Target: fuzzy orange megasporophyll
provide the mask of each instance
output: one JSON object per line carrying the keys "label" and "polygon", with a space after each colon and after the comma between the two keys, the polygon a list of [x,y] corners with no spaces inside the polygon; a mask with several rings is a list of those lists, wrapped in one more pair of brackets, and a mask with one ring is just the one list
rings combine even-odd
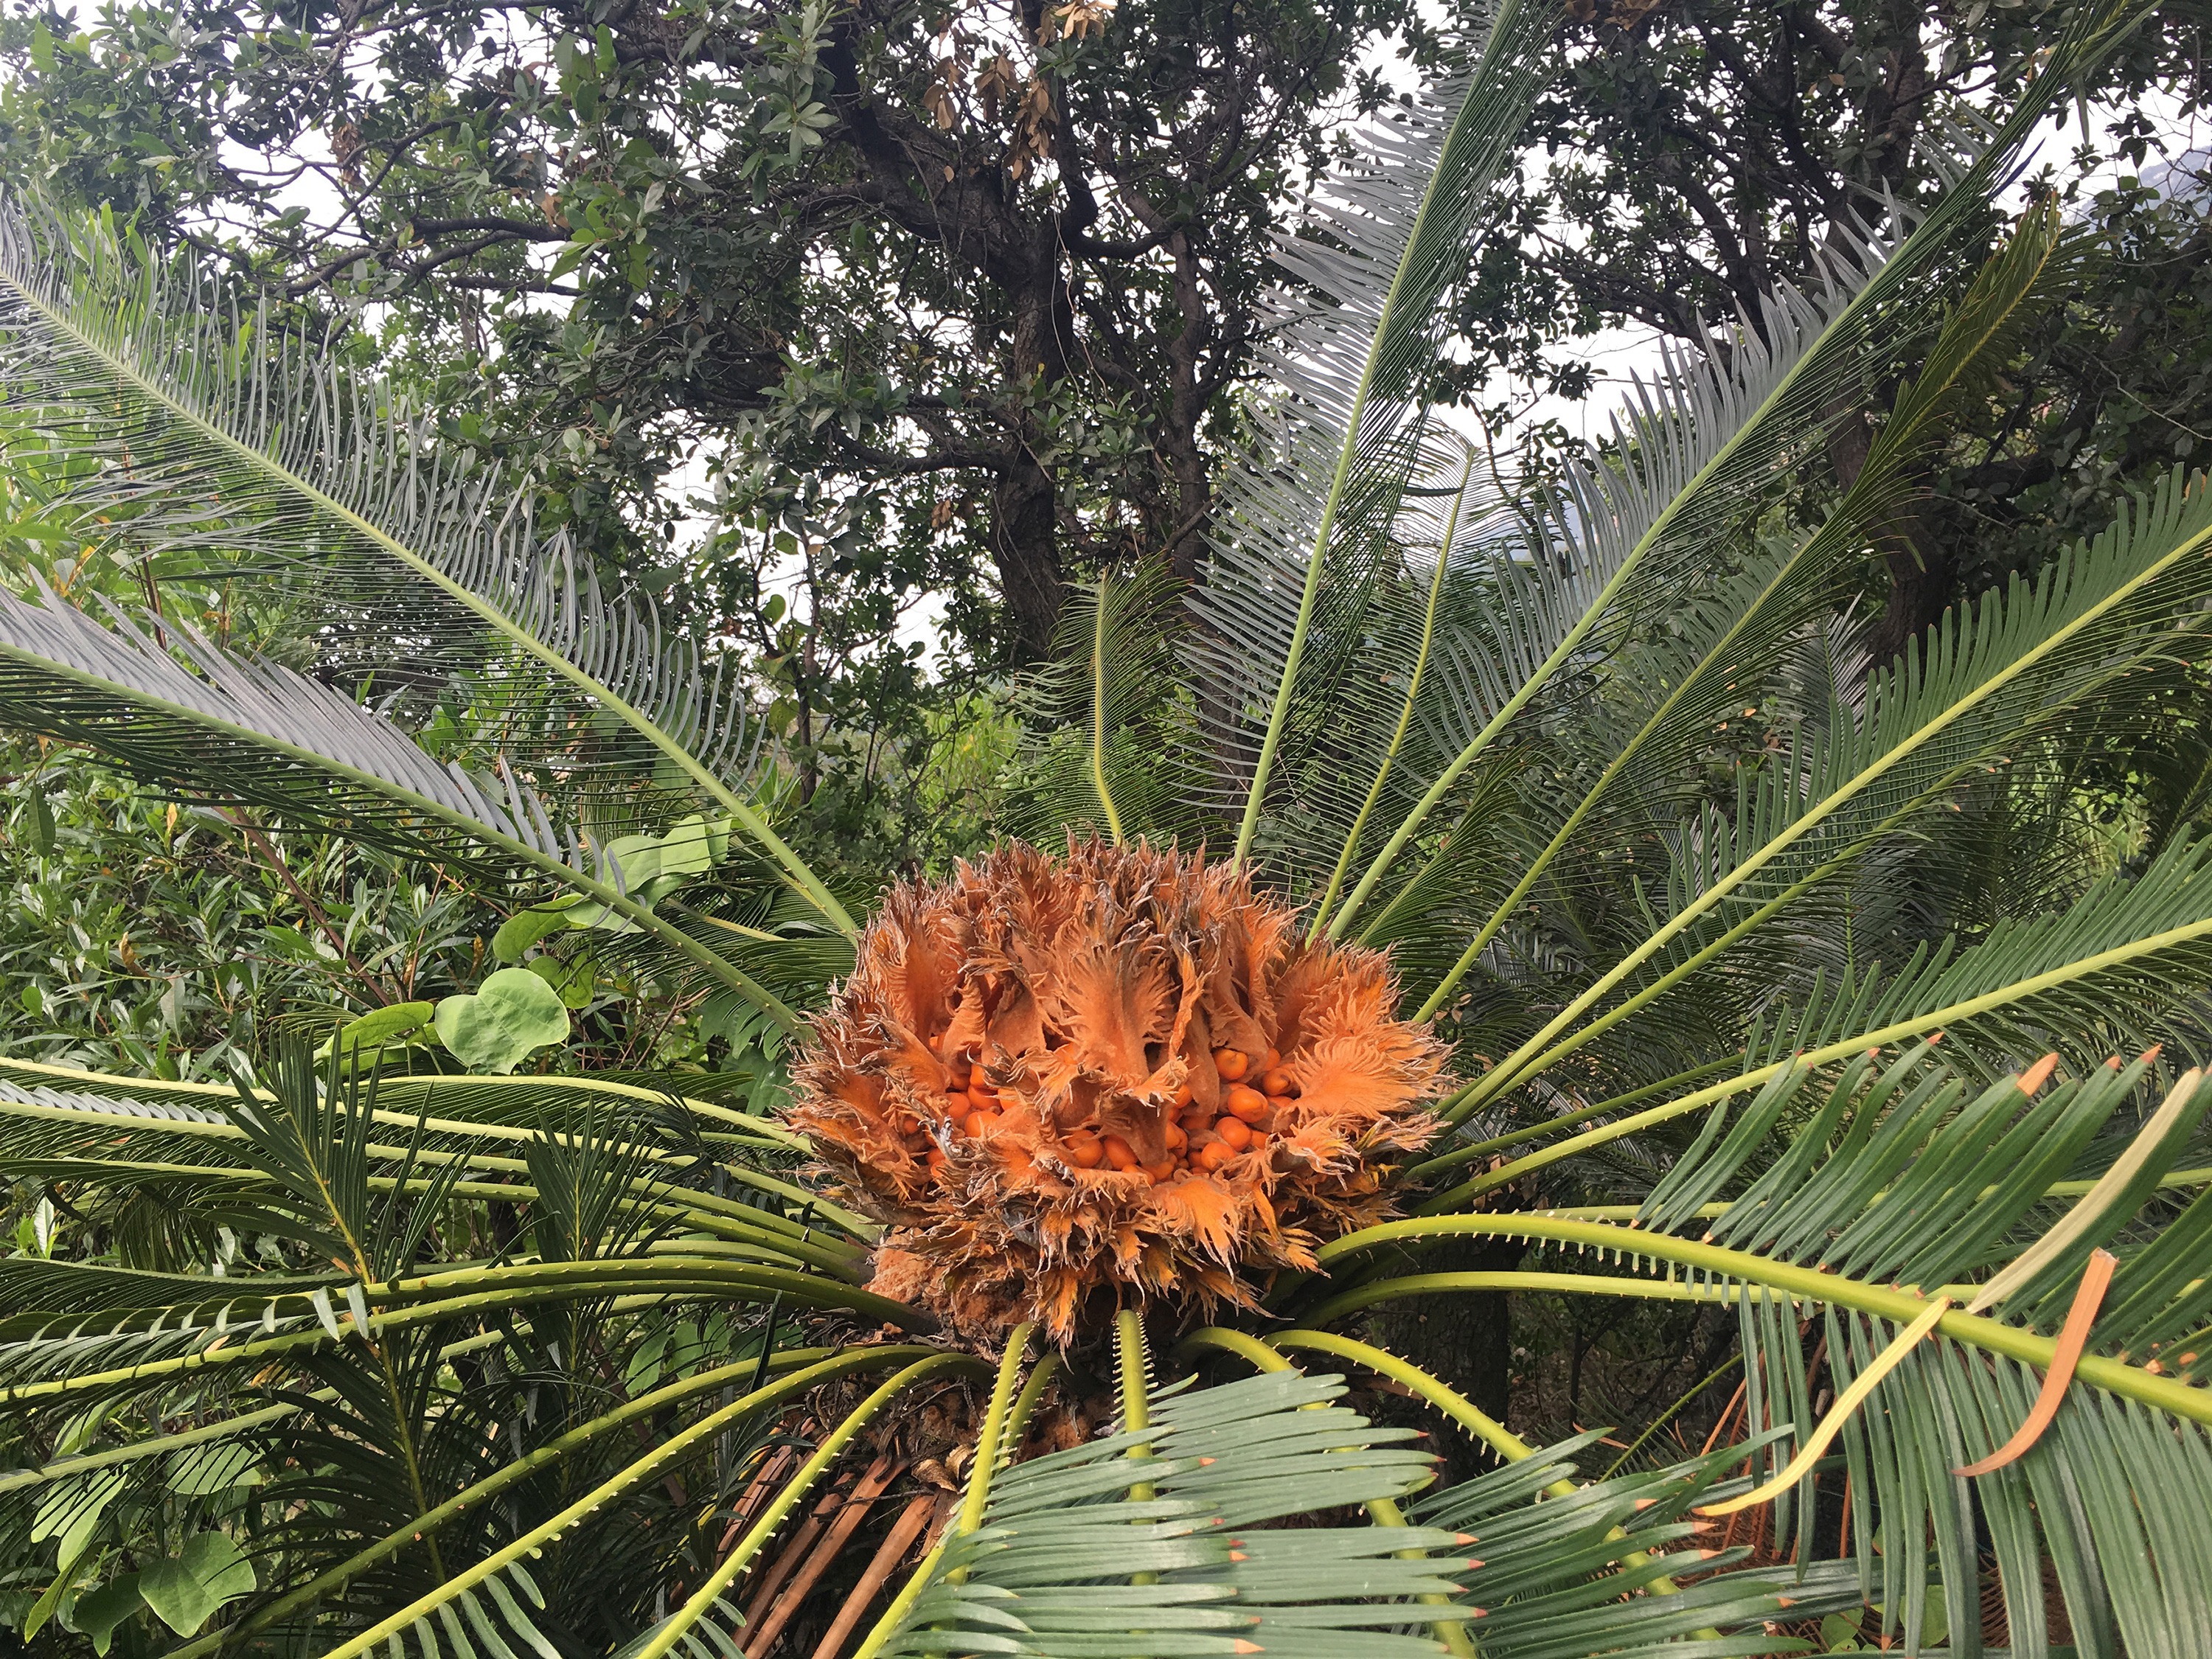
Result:
{"label": "fuzzy orange megasporophyll", "polygon": [[977,1336],[1032,1318],[1063,1341],[1123,1304],[1179,1293],[1198,1311],[1254,1301],[1253,1273],[1310,1266],[1315,1245],[1383,1215],[1395,1160],[1426,1141],[1445,1052],[1425,1026],[1395,1017],[1395,988],[1384,957],[1361,948],[1304,942],[1295,914],[1231,868],[1170,851],[1074,843],[1064,858],[1010,844],[942,883],[896,887],[864,933],[854,973],[834,999],[794,1071],[799,1095],[789,1117],[828,1164],[845,1200],[886,1225],[872,1288],[933,1309],[956,1329]]}

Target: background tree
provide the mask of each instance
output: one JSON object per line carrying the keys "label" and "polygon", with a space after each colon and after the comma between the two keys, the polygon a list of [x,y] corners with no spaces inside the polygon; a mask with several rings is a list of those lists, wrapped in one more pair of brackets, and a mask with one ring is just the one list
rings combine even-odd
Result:
{"label": "background tree", "polygon": [[[377,330],[383,357],[470,445],[539,459],[562,513],[586,526],[623,516],[630,563],[664,557],[678,501],[656,487],[679,464],[710,477],[717,521],[771,532],[824,489],[848,516],[872,512],[865,554],[839,544],[838,569],[876,592],[944,594],[953,630],[985,659],[1037,658],[1048,647],[1066,576],[1146,551],[1194,571],[1211,514],[1211,472],[1228,391],[1249,368],[1283,192],[1333,154],[1330,134],[1384,94],[1356,65],[1407,17],[1398,0],[1103,5],[1085,0],[967,10],[877,0],[849,7],[364,5],[349,3],[246,12],[226,4],[117,10],[85,32],[59,10],[10,18],[0,150],[9,171],[137,214],[149,234],[223,249],[252,279]],[[704,605],[742,615],[769,602],[753,573],[709,543]],[[855,623],[881,644],[888,618],[862,604]],[[979,565],[994,578],[995,611],[970,575]]]}
{"label": "background tree", "polygon": [[[2066,0],[1995,5],[1858,0],[1742,8],[1723,0],[1575,0],[1553,50],[1554,79],[1529,128],[1533,162],[1498,192],[1494,238],[1456,313],[1474,386],[1503,366],[1580,397],[1597,367],[1573,342],[1625,325],[1689,346],[1784,283],[1815,287],[1837,222],[1879,213],[1887,198],[1923,204],[1942,180],[1948,130],[2045,49],[2076,9]],[[2205,8],[2169,4],[2097,71],[2045,134],[2029,188],[2058,192],[2086,241],[2062,304],[2048,310],[2008,366],[2006,392],[1966,421],[1952,445],[1923,460],[1917,497],[1888,529],[1867,597],[1881,617],[1871,647],[1890,658],[1958,599],[2042,561],[2174,462],[2203,459],[2212,432],[2212,357],[2203,319],[2212,285],[2206,170],[2212,161],[2198,124],[2205,97]],[[1848,488],[1864,463],[1875,428],[1862,410],[1829,433],[1826,475],[1807,479],[1808,489]]]}
{"label": "background tree", "polygon": [[[138,212],[149,232],[222,247],[252,279],[371,331],[378,356],[464,441],[544,478],[547,510],[583,526],[608,558],[757,646],[786,688],[800,739],[860,716],[862,753],[921,754],[915,646],[930,617],[970,663],[1034,659],[1048,646],[1065,579],[1155,549],[1188,580],[1208,533],[1230,389],[1251,369],[1283,190],[1310,177],[1348,115],[1375,107],[1393,52],[1432,61],[1436,40],[1403,4],[897,6],[757,10],[701,3],[661,12],[638,5],[118,9],[94,21],[27,6],[1,26],[0,157],[75,198]],[[1623,322],[1687,343],[1784,281],[1806,283],[1837,216],[1929,197],[1948,125],[1972,118],[2066,22],[2071,4],[1790,3],[1745,14],[1717,0],[1571,7],[1528,140],[1542,156],[1501,188],[1479,276],[1457,299],[1455,394],[1502,410],[1501,370],[1573,398],[1589,384],[1575,339]],[[2081,144],[2134,169],[2073,209],[2100,238],[2068,298],[2021,346],[2002,401],[1924,464],[1921,497],[1889,529],[1868,586],[1886,656],[1960,596],[2038,561],[2107,517],[2118,496],[2206,443],[2205,216],[2190,206],[2189,157],[2158,154],[2202,103],[2202,5],[2170,5],[2083,88]],[[1872,437],[1863,416],[1838,424],[1814,490],[1848,486]],[[833,784],[825,819],[853,830],[842,747],[802,785]]]}

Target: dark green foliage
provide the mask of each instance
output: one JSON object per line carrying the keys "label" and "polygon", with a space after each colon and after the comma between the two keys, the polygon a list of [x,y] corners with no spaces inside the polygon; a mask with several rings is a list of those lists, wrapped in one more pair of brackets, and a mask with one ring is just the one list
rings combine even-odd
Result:
{"label": "dark green foliage", "polygon": [[[1884,194],[1924,204],[1944,184],[1942,128],[2010,78],[2083,9],[2066,0],[1962,7],[1802,1],[1747,9],[1723,1],[1580,0],[1553,46],[1552,82],[1528,131],[1540,156],[1496,198],[1493,235],[1455,313],[1472,363],[1445,371],[1475,397],[1491,365],[1506,365],[1575,397],[1609,368],[1579,343],[1619,325],[1682,343],[1762,303],[1778,283],[1814,284],[1828,224],[1844,210],[1873,211]],[[2027,186],[2058,199],[2081,238],[2082,261],[2023,341],[1999,388],[1972,410],[1955,441],[1920,464],[1917,499],[1894,520],[1866,577],[1877,653],[1893,656],[1958,599],[2036,566],[2176,463],[2203,464],[2212,381],[2200,317],[2206,298],[2205,153],[2195,145],[2204,96],[2201,7],[2161,7],[2078,84],[2082,101],[2053,109]],[[1823,470],[1832,486],[1854,481],[1875,427],[1853,416],[1826,436]]]}
{"label": "dark green foliage", "polygon": [[330,837],[262,830],[201,805],[146,796],[113,769],[81,752],[19,741],[8,748],[8,812],[0,854],[8,900],[0,908],[0,951],[13,1006],[6,1018],[9,1052],[47,1061],[227,1080],[230,1054],[249,1059],[264,1051],[283,1017],[319,1006],[349,1012],[462,989],[481,956],[477,939],[493,915],[478,894],[434,870]]}

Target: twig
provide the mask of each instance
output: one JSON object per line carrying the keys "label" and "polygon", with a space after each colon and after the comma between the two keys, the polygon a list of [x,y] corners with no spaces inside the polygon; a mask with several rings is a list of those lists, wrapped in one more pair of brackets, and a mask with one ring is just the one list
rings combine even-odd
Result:
{"label": "twig", "polygon": [[217,807],[213,810],[240,833],[241,836],[275,871],[359,981],[368,996],[380,1006],[387,1006],[392,1000],[379,988],[368,970],[352,954],[343,937],[314,900],[303,889],[280,854],[260,832],[229,809]]}

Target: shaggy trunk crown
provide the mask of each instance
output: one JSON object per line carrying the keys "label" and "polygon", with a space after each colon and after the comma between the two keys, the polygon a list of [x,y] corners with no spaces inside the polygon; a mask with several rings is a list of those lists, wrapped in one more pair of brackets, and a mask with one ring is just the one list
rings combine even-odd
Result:
{"label": "shaggy trunk crown", "polygon": [[939,883],[896,886],[863,933],[855,970],[822,1016],[797,1067],[793,1124],[809,1137],[851,1205],[886,1225],[872,1288],[930,1308],[957,1330],[981,1338],[1030,1318],[1064,1342],[1126,1304],[1174,1293],[1201,1310],[1255,1302],[1254,1274],[1312,1266],[1314,1247],[1385,1214],[1395,1159],[1426,1141],[1444,1053],[1425,1026],[1395,1018],[1395,988],[1384,957],[1366,949],[1304,940],[1292,910],[1252,889],[1243,872],[1193,856],[1094,842],[1072,844],[1065,859],[1012,843]]}

